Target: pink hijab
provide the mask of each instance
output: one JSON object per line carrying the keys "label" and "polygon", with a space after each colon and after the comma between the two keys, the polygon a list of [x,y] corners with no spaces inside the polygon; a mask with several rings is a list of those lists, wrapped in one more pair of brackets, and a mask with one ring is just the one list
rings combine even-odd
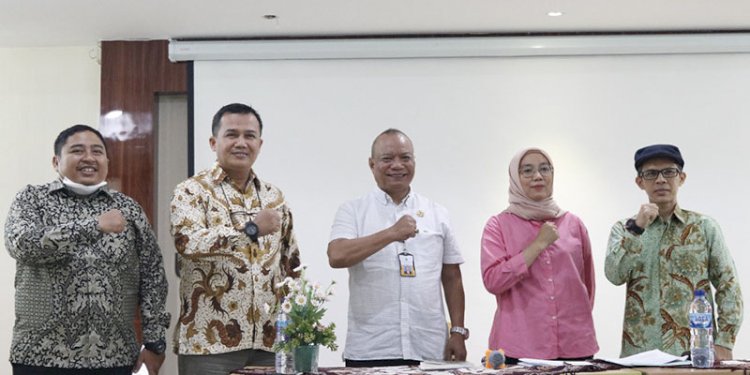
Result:
{"label": "pink hijab", "polygon": [[566,211],[559,208],[551,196],[541,201],[535,201],[529,198],[523,190],[520,179],[519,169],[521,161],[525,155],[531,152],[537,152],[543,155],[552,166],[552,160],[546,152],[538,148],[527,148],[516,154],[511,161],[509,167],[510,186],[509,187],[509,207],[503,212],[509,212],[528,220],[547,220],[561,217]]}

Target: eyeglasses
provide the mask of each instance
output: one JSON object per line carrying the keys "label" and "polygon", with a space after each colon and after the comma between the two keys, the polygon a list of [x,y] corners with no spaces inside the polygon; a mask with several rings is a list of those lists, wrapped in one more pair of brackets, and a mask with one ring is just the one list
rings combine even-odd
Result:
{"label": "eyeglasses", "polygon": [[519,174],[525,178],[532,178],[538,171],[541,176],[547,177],[553,175],[553,166],[546,164],[542,164],[536,169],[531,166],[525,166],[519,170]]}
{"label": "eyeglasses", "polygon": [[670,179],[675,177],[681,172],[680,169],[672,167],[673,168],[667,168],[659,170],[650,169],[646,170],[642,170],[639,176],[645,180],[653,180],[657,179],[660,174],[666,179]]}

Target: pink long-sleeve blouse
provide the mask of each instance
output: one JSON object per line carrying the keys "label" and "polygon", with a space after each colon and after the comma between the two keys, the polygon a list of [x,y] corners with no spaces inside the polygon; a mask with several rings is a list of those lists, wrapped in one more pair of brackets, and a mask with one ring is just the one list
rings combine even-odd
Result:
{"label": "pink long-sleeve blouse", "polygon": [[595,275],[588,232],[581,220],[570,212],[551,220],[558,228],[559,238],[539,255],[531,266],[527,267],[522,252],[536,237],[543,222],[527,220],[506,211],[490,218],[485,227],[482,239],[481,265],[483,281],[486,289],[496,297],[497,307],[489,340],[489,349],[503,349],[508,356],[518,358],[538,358],[542,359],[575,358],[591,356],[598,351],[592,315],[595,286]]}

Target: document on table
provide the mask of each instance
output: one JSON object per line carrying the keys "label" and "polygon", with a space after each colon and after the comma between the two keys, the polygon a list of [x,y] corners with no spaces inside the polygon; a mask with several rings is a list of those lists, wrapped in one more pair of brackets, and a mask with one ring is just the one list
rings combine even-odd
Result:
{"label": "document on table", "polygon": [[428,360],[422,361],[419,366],[420,370],[426,371],[443,370],[448,370],[466,368],[474,368],[478,367],[469,362],[463,361],[433,361]]}
{"label": "document on table", "polygon": [[653,350],[640,353],[628,357],[620,358],[598,358],[598,359],[628,367],[639,366],[660,366],[658,367],[673,366],[690,365],[691,361],[687,360],[687,356],[677,356],[663,352],[659,350]]}

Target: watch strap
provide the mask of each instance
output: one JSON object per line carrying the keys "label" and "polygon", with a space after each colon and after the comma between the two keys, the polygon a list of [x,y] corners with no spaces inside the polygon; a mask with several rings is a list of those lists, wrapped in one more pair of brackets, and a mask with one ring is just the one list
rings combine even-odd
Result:
{"label": "watch strap", "polygon": [[152,342],[144,343],[144,348],[158,355],[159,355],[163,354],[166,350],[166,344],[164,340],[159,340]]}
{"label": "watch strap", "polygon": [[450,328],[450,334],[457,333],[463,336],[465,340],[469,338],[469,331],[468,329],[464,327],[459,327],[455,326]]}
{"label": "watch strap", "polygon": [[637,225],[635,219],[631,219],[626,220],[625,228],[630,232],[635,235],[640,235],[644,233],[645,229]]}

